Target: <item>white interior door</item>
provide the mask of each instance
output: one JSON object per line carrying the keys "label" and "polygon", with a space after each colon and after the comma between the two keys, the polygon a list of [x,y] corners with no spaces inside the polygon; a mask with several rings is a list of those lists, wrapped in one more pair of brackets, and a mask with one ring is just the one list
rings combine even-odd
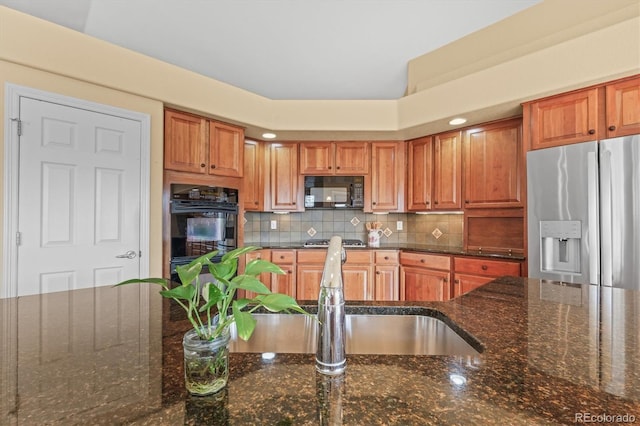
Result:
{"label": "white interior door", "polygon": [[141,198],[140,193],[141,123],[135,120],[21,96],[19,105],[21,128],[19,143],[17,274],[18,296],[108,285],[140,274],[140,228]]}

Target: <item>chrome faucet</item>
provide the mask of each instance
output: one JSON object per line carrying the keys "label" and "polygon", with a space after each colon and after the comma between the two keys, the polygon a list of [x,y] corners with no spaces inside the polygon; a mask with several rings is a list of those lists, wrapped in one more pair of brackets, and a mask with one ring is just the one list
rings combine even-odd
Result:
{"label": "chrome faucet", "polygon": [[342,272],[342,265],[346,260],[346,253],[342,245],[342,238],[334,235],[330,240],[321,281],[318,304],[318,325],[316,359],[316,368],[319,373],[330,375],[337,375],[343,373],[346,367],[345,332],[345,314]]}

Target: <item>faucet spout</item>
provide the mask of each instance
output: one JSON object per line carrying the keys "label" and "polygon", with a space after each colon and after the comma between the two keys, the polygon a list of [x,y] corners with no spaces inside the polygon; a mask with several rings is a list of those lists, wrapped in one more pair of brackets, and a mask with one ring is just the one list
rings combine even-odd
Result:
{"label": "faucet spout", "polygon": [[345,309],[342,273],[342,264],[346,259],[341,237],[333,236],[330,241],[321,281],[318,303],[318,325],[316,357],[316,368],[319,373],[330,375],[337,375],[343,373],[346,367],[345,328]]}

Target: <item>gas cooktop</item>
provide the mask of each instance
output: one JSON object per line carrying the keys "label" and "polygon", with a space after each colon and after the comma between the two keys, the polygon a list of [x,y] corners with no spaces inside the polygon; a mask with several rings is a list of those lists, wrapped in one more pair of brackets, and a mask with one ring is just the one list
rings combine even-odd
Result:
{"label": "gas cooktop", "polygon": [[[330,239],[311,239],[304,242],[304,247],[328,247]],[[343,247],[367,247],[363,241],[356,239],[342,239]]]}

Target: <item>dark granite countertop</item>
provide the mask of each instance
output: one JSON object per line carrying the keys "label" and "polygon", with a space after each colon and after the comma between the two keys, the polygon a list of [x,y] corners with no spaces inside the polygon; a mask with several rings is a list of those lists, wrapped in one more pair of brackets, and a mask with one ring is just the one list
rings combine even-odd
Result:
{"label": "dark granite countertop", "polygon": [[[347,247],[348,250],[361,250],[365,249],[378,250],[402,250],[438,254],[467,256],[514,260],[520,261],[526,259],[522,254],[511,254],[503,252],[498,252],[471,250],[466,250],[462,247],[452,247],[413,243],[381,243],[379,247]],[[261,247],[267,249],[294,249],[317,250],[319,249],[326,250],[326,247],[304,247],[304,242],[286,242],[284,243],[247,243],[247,245],[252,245]]]}
{"label": "dark granite countertop", "polygon": [[386,356],[348,355],[346,375],[332,380],[316,373],[313,354],[278,354],[272,361],[264,361],[259,354],[231,353],[231,377],[226,392],[210,397],[189,397],[183,385],[181,336],[190,326],[172,315],[166,300],[158,300],[155,287],[124,287],[68,292],[0,301],[0,318],[7,320],[0,330],[2,349],[2,391],[0,424],[118,424],[159,425],[163,424],[296,425],[336,424],[355,425],[526,425],[571,424],[589,419],[598,425],[640,419],[640,292],[515,278],[501,278],[452,301],[431,303],[381,302],[353,303],[354,309],[382,309],[386,306],[416,306],[423,313],[434,313],[475,342],[481,353],[471,356]]}

